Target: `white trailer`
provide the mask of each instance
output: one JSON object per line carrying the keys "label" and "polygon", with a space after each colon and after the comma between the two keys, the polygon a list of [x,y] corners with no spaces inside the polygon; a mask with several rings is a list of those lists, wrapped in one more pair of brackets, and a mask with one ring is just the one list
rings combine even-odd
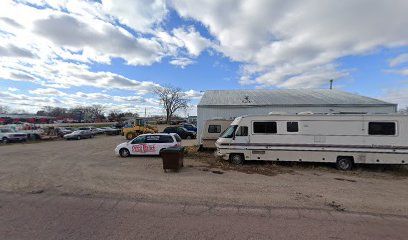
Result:
{"label": "white trailer", "polygon": [[229,127],[232,122],[232,120],[222,119],[212,119],[206,121],[202,130],[201,134],[199,134],[199,141],[200,149],[214,149],[216,148],[215,143],[221,134]]}
{"label": "white trailer", "polygon": [[408,164],[408,115],[394,115],[390,114],[378,115],[370,115],[360,114],[356,115],[324,114],[271,115],[260,115],[244,116],[236,118],[216,142],[217,150],[216,154],[236,164],[241,164],[246,160],[290,161],[307,162],[330,162],[335,163],[340,170],[350,170],[354,164]]}

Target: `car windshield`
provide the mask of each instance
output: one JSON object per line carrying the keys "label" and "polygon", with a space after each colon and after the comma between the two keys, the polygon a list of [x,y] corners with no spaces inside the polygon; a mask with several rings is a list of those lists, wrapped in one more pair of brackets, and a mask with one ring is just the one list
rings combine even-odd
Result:
{"label": "car windshield", "polygon": [[224,138],[232,138],[238,126],[236,125],[231,125],[230,127],[226,129],[222,135],[219,137]]}
{"label": "car windshield", "polygon": [[83,131],[81,130],[76,130],[78,131],[74,131],[73,134],[79,134]]}

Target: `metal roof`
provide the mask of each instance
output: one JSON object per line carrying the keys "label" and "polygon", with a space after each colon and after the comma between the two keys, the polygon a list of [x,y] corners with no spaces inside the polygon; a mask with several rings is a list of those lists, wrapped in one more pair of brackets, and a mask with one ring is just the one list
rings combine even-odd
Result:
{"label": "metal roof", "polygon": [[322,89],[281,89],[277,90],[210,90],[205,92],[198,106],[285,106],[289,105],[296,106],[335,106],[340,105],[379,106],[397,106],[396,104],[390,103],[376,99],[338,90]]}

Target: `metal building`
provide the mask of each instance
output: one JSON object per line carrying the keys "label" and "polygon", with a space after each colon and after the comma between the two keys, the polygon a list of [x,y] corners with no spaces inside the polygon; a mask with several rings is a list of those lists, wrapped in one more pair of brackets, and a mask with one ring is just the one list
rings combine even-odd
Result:
{"label": "metal building", "polygon": [[206,91],[197,107],[197,119],[198,135],[200,135],[205,121],[211,119],[232,119],[238,116],[256,114],[267,114],[271,112],[297,113],[302,112],[325,113],[394,113],[397,111],[397,104],[389,103],[376,99],[355,94],[337,90],[323,89],[287,89],[285,90],[214,90]]}

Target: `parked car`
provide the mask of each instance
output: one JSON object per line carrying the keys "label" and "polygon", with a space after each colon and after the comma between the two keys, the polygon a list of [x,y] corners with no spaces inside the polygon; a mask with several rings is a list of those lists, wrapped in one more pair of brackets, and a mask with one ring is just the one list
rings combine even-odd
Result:
{"label": "parked car", "polygon": [[189,131],[193,131],[193,132],[197,133],[197,127],[195,125],[188,123],[184,123],[179,126],[183,127]]}
{"label": "parked car", "polygon": [[65,128],[61,127],[56,129],[57,133],[58,136],[63,137],[64,135],[69,134],[73,132],[74,131],[68,128]]}
{"label": "parked car", "polygon": [[195,139],[196,137],[196,133],[194,131],[190,131],[183,127],[166,127],[163,132],[166,133],[175,133],[179,135],[182,139]]}
{"label": "parked car", "polygon": [[154,134],[143,134],[127,142],[118,145],[115,149],[115,154],[124,157],[128,157],[131,155],[160,155],[161,151],[169,147],[181,146],[181,138],[177,134],[173,133],[168,134],[164,133],[158,133]]}
{"label": "parked car", "polygon": [[89,131],[94,135],[98,134],[98,132],[97,128],[93,127],[82,127],[78,128],[78,130],[82,130]]}
{"label": "parked car", "polygon": [[11,129],[7,128],[1,128],[0,131],[0,138],[3,144],[4,142],[5,144],[12,141],[26,141],[27,139],[27,134],[22,132],[17,132]]}
{"label": "parked car", "polygon": [[101,128],[96,128],[95,130],[96,134],[104,134],[106,131],[106,127],[99,127]]}
{"label": "parked car", "polygon": [[68,134],[64,135],[64,139],[69,140],[73,139],[80,140],[80,139],[93,138],[95,134],[88,130],[78,130]]}
{"label": "parked car", "polygon": [[121,129],[109,127],[105,127],[104,130],[105,128],[105,134],[108,135],[120,135],[121,133]]}

